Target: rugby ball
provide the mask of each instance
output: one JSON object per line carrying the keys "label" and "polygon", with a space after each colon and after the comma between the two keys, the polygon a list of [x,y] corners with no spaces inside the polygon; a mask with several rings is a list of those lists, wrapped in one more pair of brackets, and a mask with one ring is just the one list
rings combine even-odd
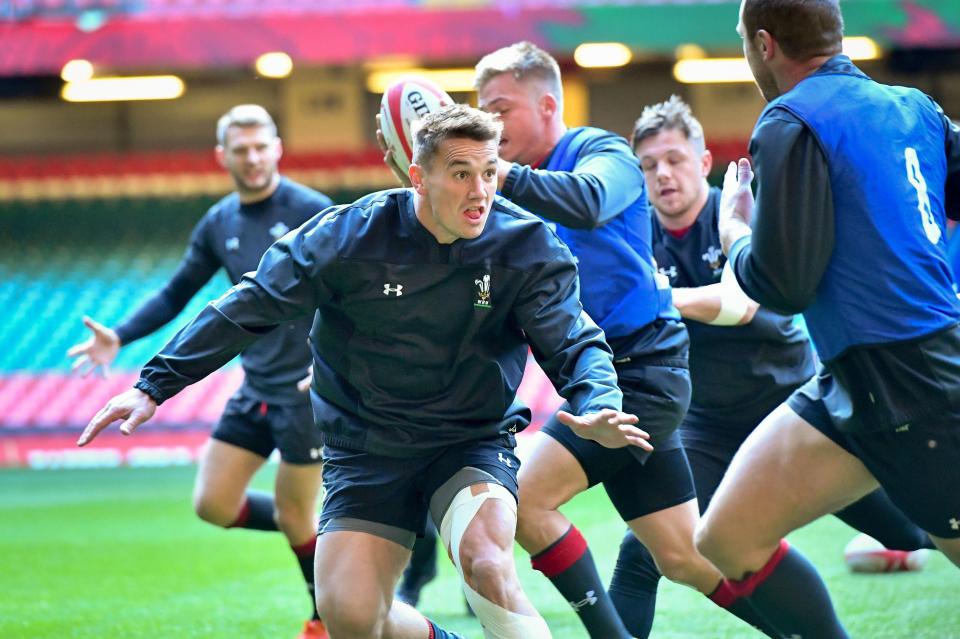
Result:
{"label": "rugby ball", "polygon": [[382,96],[380,112],[380,126],[385,141],[398,167],[403,173],[407,173],[412,158],[413,140],[411,133],[411,123],[427,114],[454,103],[448,94],[433,82],[423,78],[409,77],[397,81],[389,86]]}
{"label": "rugby ball", "polygon": [[847,544],[844,550],[844,560],[847,567],[851,572],[860,573],[880,573],[904,571],[919,571],[928,563],[930,550],[920,549],[913,551],[893,550],[885,548],[880,542],[864,533],[860,533]]}

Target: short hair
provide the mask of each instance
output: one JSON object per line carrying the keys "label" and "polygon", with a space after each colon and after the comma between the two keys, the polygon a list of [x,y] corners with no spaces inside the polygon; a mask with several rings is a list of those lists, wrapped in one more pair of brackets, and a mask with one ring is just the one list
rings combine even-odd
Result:
{"label": "short hair", "polygon": [[453,104],[435,111],[412,123],[414,141],[412,162],[426,167],[433,159],[441,143],[445,140],[453,138],[465,138],[482,142],[494,141],[498,145],[503,125],[494,115],[463,104]]}
{"label": "short hair", "polygon": [[632,134],[632,147],[635,151],[640,142],[665,130],[679,130],[701,153],[705,148],[705,139],[702,125],[692,114],[690,106],[676,95],[671,95],[668,100],[652,105],[646,106],[634,126]]}
{"label": "short hair", "polygon": [[788,58],[803,61],[822,55],[834,55],[841,52],[844,24],[838,0],[744,0],[742,19],[745,38],[753,38],[759,29],[763,29],[770,33]]}
{"label": "short hair", "polygon": [[474,86],[478,91],[494,77],[504,73],[510,73],[518,82],[531,78],[542,81],[558,100],[562,102],[562,85],[559,65],[550,54],[528,41],[522,41],[492,52],[484,57],[476,64]]}
{"label": "short hair", "polygon": [[266,109],[259,105],[253,104],[243,104],[235,106],[218,119],[216,131],[216,137],[219,145],[225,145],[227,130],[232,126],[238,126],[242,127],[255,126],[268,127],[274,137],[278,132],[274,121]]}

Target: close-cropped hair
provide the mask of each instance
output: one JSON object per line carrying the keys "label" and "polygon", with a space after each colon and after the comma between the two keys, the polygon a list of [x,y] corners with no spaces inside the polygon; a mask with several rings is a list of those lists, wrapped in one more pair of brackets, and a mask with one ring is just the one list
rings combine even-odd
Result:
{"label": "close-cropped hair", "polygon": [[835,55],[841,53],[844,24],[838,0],[744,0],[742,19],[745,38],[752,39],[761,28],[771,34],[787,57],[800,61],[824,55]]}
{"label": "close-cropped hair", "polygon": [[531,42],[523,41],[497,50],[483,57],[476,65],[474,87],[479,90],[494,77],[504,73],[509,73],[518,81],[533,79],[539,80],[552,95],[562,102],[562,85],[559,65],[551,55]]}
{"label": "close-cropped hair", "polygon": [[426,167],[432,162],[441,143],[445,140],[453,138],[469,139],[481,142],[493,142],[498,145],[503,125],[494,115],[463,104],[453,104],[428,114],[413,124],[413,163]]}
{"label": "close-cropped hair", "polygon": [[259,105],[253,104],[244,104],[235,106],[218,119],[216,133],[217,143],[221,146],[225,144],[227,130],[232,126],[238,126],[242,127],[255,126],[268,127],[274,137],[278,132],[274,121],[266,109]]}
{"label": "close-cropped hair", "polygon": [[668,100],[652,105],[646,106],[634,126],[631,139],[633,149],[636,150],[639,144],[644,140],[654,136],[665,130],[677,130],[683,133],[686,139],[691,142],[698,151],[702,153],[705,149],[705,140],[702,125],[693,115],[689,105],[676,95],[672,95]]}

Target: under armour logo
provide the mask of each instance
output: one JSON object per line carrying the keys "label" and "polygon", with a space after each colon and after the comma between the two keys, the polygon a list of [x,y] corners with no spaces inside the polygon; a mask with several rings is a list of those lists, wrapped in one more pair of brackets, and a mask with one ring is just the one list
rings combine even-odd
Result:
{"label": "under armour logo", "polygon": [[498,458],[500,462],[507,466],[508,468],[512,468],[512,461],[508,458],[506,458],[502,452],[498,452]]}
{"label": "under armour logo", "polygon": [[238,250],[240,245],[240,241],[238,237],[233,237],[226,240],[225,245],[226,250]]}
{"label": "under armour logo", "polygon": [[952,518],[948,521],[950,525],[953,530],[960,530],[960,521],[956,518]]}
{"label": "under armour logo", "polygon": [[386,282],[383,286],[383,294],[388,295],[401,296],[402,294],[403,285],[401,284],[392,285]]}
{"label": "under armour logo", "polygon": [[278,239],[284,235],[289,231],[289,227],[282,222],[278,222],[269,229],[270,234],[274,239]]}
{"label": "under armour logo", "polygon": [[573,609],[577,611],[586,606],[591,606],[595,605],[598,601],[595,591],[591,590],[586,592],[586,597],[578,602],[569,602]]}

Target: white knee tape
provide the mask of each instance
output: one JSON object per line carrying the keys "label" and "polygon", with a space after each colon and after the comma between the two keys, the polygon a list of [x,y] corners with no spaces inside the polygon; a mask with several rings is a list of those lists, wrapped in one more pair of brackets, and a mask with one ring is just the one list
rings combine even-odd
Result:
{"label": "white knee tape", "polygon": [[513,612],[501,607],[486,599],[465,583],[460,558],[460,544],[464,533],[486,499],[500,499],[509,505],[512,510],[516,513],[516,502],[514,497],[506,488],[489,482],[485,491],[475,495],[469,486],[459,491],[452,501],[443,517],[440,528],[440,535],[445,548],[449,549],[454,564],[460,574],[464,592],[469,604],[476,614],[483,627],[485,639],[551,639],[551,634],[544,620],[539,616],[529,616]]}
{"label": "white knee tape", "polygon": [[507,610],[487,600],[465,583],[463,583],[464,592],[468,602],[483,627],[485,639],[551,639],[551,634],[544,620],[539,616],[528,616]]}

